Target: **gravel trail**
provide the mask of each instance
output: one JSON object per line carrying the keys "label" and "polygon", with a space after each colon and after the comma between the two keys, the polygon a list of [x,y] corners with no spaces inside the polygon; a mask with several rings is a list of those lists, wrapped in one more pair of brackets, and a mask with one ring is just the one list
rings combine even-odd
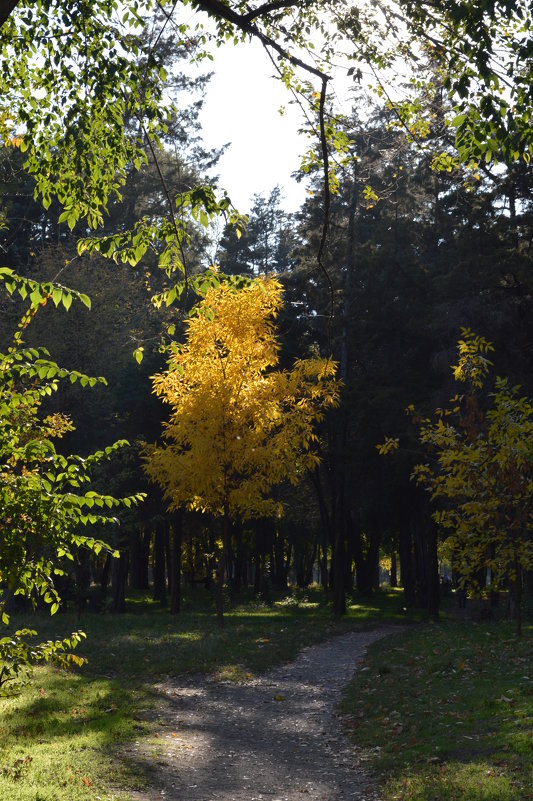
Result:
{"label": "gravel trail", "polygon": [[156,712],[160,733],[155,745],[135,744],[123,755],[148,769],[152,778],[152,789],[131,795],[137,801],[310,801],[380,801],[364,765],[364,754],[352,745],[344,735],[335,710],[342,689],[349,681],[370,643],[400,629],[392,626],[383,626],[372,631],[349,633],[303,650],[294,662],[277,668],[246,683],[221,682],[206,676],[182,677],[157,685],[162,698]]}

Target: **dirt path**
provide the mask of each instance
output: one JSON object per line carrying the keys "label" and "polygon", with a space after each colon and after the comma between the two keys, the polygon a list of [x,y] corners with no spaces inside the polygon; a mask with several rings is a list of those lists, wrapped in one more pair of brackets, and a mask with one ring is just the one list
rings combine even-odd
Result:
{"label": "dirt path", "polygon": [[364,766],[364,757],[344,736],[334,709],[343,686],[347,684],[369,645],[374,641],[399,629],[384,626],[369,632],[350,633],[302,651],[297,660],[244,684],[220,682],[206,676],[186,677],[157,686],[162,696],[157,713],[160,730],[156,745],[134,744],[124,756],[145,768],[153,778],[153,789],[133,796],[138,801],[315,801],[378,801]]}

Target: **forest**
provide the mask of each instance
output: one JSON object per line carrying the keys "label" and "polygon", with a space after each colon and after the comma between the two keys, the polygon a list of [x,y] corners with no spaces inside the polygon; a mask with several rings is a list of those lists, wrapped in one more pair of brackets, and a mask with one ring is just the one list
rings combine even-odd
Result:
{"label": "forest", "polygon": [[[96,0],[0,3],[0,616],[0,694],[15,695],[34,665],[83,666],[82,631],[49,634],[49,619],[72,613],[78,621],[121,619],[143,597],[177,621],[195,603],[219,631],[245,601],[271,608],[281,598],[316,597],[336,626],[355,604],[379,601],[384,584],[396,592],[404,614],[436,622],[450,599],[483,599],[486,614],[508,615],[518,636],[530,624],[533,605],[533,477],[532,156],[533,46],[531,8],[524,0],[353,2],[271,0]],[[210,151],[203,146],[200,114],[219,48],[257,39],[270,55],[273,73],[301,114],[303,160],[294,169],[308,194],[297,212],[286,212],[282,185],[254,194],[250,209],[236,208],[215,173],[226,144]],[[339,73],[354,84],[343,102],[333,89]]]}
{"label": "forest", "polygon": [[[320,583],[337,616],[345,613],[347,593],[370,598],[386,572],[392,588],[401,583],[406,604],[438,617],[440,597],[451,581],[474,592],[510,591],[515,616],[533,592],[531,345],[531,15],[522,3],[454,3],[440,13],[424,2],[382,9],[379,23],[390,32],[380,43],[376,9],[345,3],[183,3],[216,24],[193,32],[165,3],[4,4],[0,174],[2,206],[2,425],[2,543],[0,551],[3,620],[25,600],[58,609],[61,603],[118,613],[126,609],[126,590],[152,590],[155,599],[179,613],[182,583],[213,588],[219,625],[223,625],[223,586],[233,599],[248,587],[268,601],[273,590]],[[297,213],[284,212],[282,188],[256,196],[250,209],[238,209],[208,172],[222,152],[205,152],[198,118],[211,64],[204,50],[210,40],[256,37],[275,54],[279,76],[305,111],[311,144],[300,169],[309,196]],[[354,84],[349,107],[337,108],[326,94],[333,48],[342,46]],[[310,62],[311,30],[324,31],[321,56]],[[410,75],[389,77],[411,47]],[[184,66],[192,59],[206,60],[206,71],[192,78]],[[371,92],[361,74],[370,67],[376,79]],[[336,23],[326,37],[324,20]]]}

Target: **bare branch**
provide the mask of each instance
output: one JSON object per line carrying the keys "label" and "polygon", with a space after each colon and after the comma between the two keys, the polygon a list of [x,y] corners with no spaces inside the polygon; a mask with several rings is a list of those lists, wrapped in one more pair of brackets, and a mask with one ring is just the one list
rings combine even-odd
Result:
{"label": "bare branch", "polygon": [[[330,76],[295,56],[277,42],[262,31],[248,19],[248,15],[240,15],[220,0],[194,0],[194,5],[214,17],[228,21],[242,31],[260,40],[264,46],[272,49],[294,66],[298,67],[324,81],[330,80]],[[294,5],[290,0],[286,0],[285,5]]]}

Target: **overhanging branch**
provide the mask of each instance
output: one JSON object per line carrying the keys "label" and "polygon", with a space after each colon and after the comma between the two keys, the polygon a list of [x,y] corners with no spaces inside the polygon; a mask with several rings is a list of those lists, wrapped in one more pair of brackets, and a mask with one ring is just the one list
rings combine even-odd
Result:
{"label": "overhanging branch", "polygon": [[2,27],[18,4],[19,4],[20,0],[0,0],[0,27]]}
{"label": "overhanging branch", "polygon": [[[320,79],[321,85],[319,108],[319,134],[324,176],[324,218],[321,237],[317,257],[317,263],[326,280],[330,297],[330,309],[328,331],[328,343],[331,351],[331,325],[333,317],[334,301],[334,295],[332,282],[323,260],[329,227],[330,207],[329,168],[329,158],[325,122],[325,107],[327,86],[330,76],[287,51],[284,47],[262,31],[251,21],[273,10],[278,10],[298,5],[294,0],[272,0],[264,4],[253,11],[243,15],[239,14],[220,0],[194,0],[194,6],[215,18],[225,20],[243,32],[259,40],[266,48],[274,51],[291,64]],[[310,0],[304,4],[308,5],[314,0]]]}

